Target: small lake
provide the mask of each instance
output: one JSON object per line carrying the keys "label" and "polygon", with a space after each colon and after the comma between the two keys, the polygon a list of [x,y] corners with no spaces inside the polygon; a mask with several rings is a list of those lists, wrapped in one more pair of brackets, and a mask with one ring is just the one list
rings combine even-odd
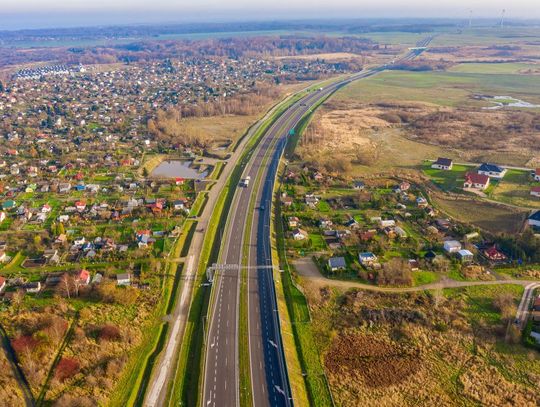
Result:
{"label": "small lake", "polygon": [[161,178],[174,178],[179,177],[187,179],[204,179],[207,175],[207,171],[200,172],[196,169],[192,167],[193,161],[167,160],[162,162],[152,171],[151,176]]}

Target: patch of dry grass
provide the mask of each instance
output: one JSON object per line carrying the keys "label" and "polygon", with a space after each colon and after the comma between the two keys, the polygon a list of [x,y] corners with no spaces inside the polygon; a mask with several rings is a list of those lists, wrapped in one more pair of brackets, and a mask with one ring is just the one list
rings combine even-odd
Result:
{"label": "patch of dry grass", "polygon": [[475,406],[480,404],[494,406],[535,406],[537,393],[540,389],[540,357],[519,345],[507,345],[503,341],[507,319],[502,319],[493,306],[496,296],[503,292],[517,304],[521,291],[511,286],[501,286],[496,289],[452,289],[445,293],[385,294],[354,290],[343,292],[307,285],[306,290],[313,313],[313,325],[335,401],[338,406],[378,405],[387,406],[439,405],[444,406]]}
{"label": "patch of dry grass", "polygon": [[6,356],[4,350],[0,350],[0,370],[2,373],[0,376],[0,398],[2,406],[13,407],[24,405],[24,401],[23,396],[16,379],[13,373],[13,369]]}

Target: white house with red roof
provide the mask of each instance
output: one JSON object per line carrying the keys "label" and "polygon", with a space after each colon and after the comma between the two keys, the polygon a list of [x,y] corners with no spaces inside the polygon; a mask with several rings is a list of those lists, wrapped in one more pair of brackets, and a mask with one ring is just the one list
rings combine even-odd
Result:
{"label": "white house with red roof", "polygon": [[540,186],[536,186],[531,188],[530,195],[537,197],[540,197]]}
{"label": "white house with red roof", "polygon": [[86,202],[82,201],[77,201],[75,204],[76,209],[79,211],[84,211],[86,208]]}
{"label": "white house with red roof", "polygon": [[490,179],[488,175],[471,172],[467,172],[465,175],[465,179],[463,187],[464,188],[484,190],[489,186]]}
{"label": "white house with red roof", "polygon": [[537,168],[534,172],[534,180],[536,181],[540,181],[540,168]]}

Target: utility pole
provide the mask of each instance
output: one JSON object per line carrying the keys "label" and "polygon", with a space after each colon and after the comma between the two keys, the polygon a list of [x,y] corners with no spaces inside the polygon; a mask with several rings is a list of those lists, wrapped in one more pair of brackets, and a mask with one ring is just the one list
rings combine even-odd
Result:
{"label": "utility pole", "polygon": [[503,9],[501,14],[500,27],[502,30],[504,27],[504,23],[505,13],[505,9]]}
{"label": "utility pole", "polygon": [[471,8],[469,11],[469,24],[468,22],[469,30],[472,26],[472,17],[473,11]]}

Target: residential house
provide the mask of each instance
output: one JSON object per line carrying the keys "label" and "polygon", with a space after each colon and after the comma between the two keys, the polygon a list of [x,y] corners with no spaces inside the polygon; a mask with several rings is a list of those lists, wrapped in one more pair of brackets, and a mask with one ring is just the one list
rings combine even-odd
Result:
{"label": "residential house", "polygon": [[41,289],[41,282],[37,281],[39,282],[31,282],[24,285],[23,287],[27,293],[38,293]]}
{"label": "residential house", "polygon": [[446,242],[445,240],[443,247],[446,252],[450,254],[459,252],[460,249],[461,251],[462,246],[460,242],[455,240],[447,240]]}
{"label": "residential house", "polygon": [[530,194],[531,196],[540,197],[540,186],[535,186],[531,188]]}
{"label": "residential house", "polygon": [[406,238],[408,236],[405,230],[398,226],[397,225],[394,229],[395,234],[401,238]]}
{"label": "residential house", "polygon": [[319,227],[324,228],[328,228],[332,226],[333,224],[334,223],[330,220],[326,219],[323,219],[319,220]]}
{"label": "residential house", "polygon": [[383,229],[387,227],[395,227],[395,220],[390,219],[386,220],[380,219],[379,222],[379,226],[382,230]]}
{"label": "residential house", "polygon": [[292,235],[294,240],[303,240],[307,238],[308,238],[308,233],[305,231],[299,228],[295,228],[297,229],[293,230]]}
{"label": "residential house", "polygon": [[428,206],[428,202],[427,199],[421,196],[419,196],[416,200],[417,206],[420,208],[424,208]]}
{"label": "residential house", "polygon": [[343,270],[346,268],[346,264],[345,259],[344,257],[333,257],[328,260],[328,266],[330,270],[334,272],[334,271]]}
{"label": "residential house", "polygon": [[465,181],[462,188],[468,189],[466,188],[484,190],[489,186],[490,179],[488,175],[471,172],[467,172],[465,175]]}
{"label": "residential house", "polygon": [[409,190],[411,185],[410,184],[409,182],[405,181],[404,181],[400,183],[398,188],[399,188],[400,191],[405,192]]}
{"label": "residential house", "polygon": [[56,264],[59,263],[60,259],[60,258],[56,249],[47,249],[44,251],[43,258],[45,258],[46,259],[48,263],[52,263]]}
{"label": "residential house", "polygon": [[289,196],[282,196],[281,199],[282,204],[286,207],[290,207],[293,203],[293,198]]}
{"label": "residential house", "polygon": [[5,250],[1,249],[0,250],[0,263],[4,263],[8,261],[9,258],[6,253]]}
{"label": "residential house", "polygon": [[527,221],[529,226],[536,227],[540,228],[540,210],[538,210],[528,217]]}
{"label": "residential house", "polygon": [[6,213],[4,211],[0,211],[0,222],[3,222],[6,218]]}
{"label": "residential house", "polygon": [[534,171],[533,176],[534,180],[536,181],[540,181],[540,168],[538,168]]}
{"label": "residential house", "polygon": [[69,193],[71,189],[71,184],[69,183],[60,183],[58,186],[58,193]]}
{"label": "residential house", "polygon": [[288,224],[289,228],[293,229],[298,227],[300,225],[300,221],[298,217],[294,216],[288,218]]}
{"label": "residential house", "polygon": [[5,278],[0,276],[0,293],[5,289],[6,285],[6,280]]}
{"label": "residential house", "polygon": [[315,195],[311,194],[306,194],[305,197],[305,203],[309,206],[313,208],[318,204],[319,200]]}
{"label": "residential house", "polygon": [[462,262],[469,262],[473,261],[474,256],[472,252],[468,250],[464,249],[462,249],[457,252],[458,253],[458,257],[461,261]]}
{"label": "residential house", "polygon": [[82,247],[86,242],[86,241],[85,237],[78,237],[73,240],[73,244],[76,246],[80,246]]}
{"label": "residential house", "polygon": [[367,267],[372,266],[376,263],[378,259],[376,255],[374,253],[370,252],[361,252],[363,253],[359,253],[359,261],[362,265]]}
{"label": "residential house", "polygon": [[355,180],[353,184],[353,188],[356,190],[363,190],[365,187],[365,183],[359,180]]}
{"label": "residential house", "polygon": [[181,199],[173,201],[173,208],[176,210],[181,210],[185,209],[185,201]]}
{"label": "residential house", "polygon": [[448,158],[438,157],[438,158],[431,166],[431,168],[435,169],[446,170],[451,170],[453,166],[453,162],[452,160]]}
{"label": "residential house", "polygon": [[486,175],[487,176],[491,178],[502,179],[506,173],[507,171],[506,169],[497,165],[488,163],[483,163],[477,170],[478,174]]}
{"label": "residential house", "polygon": [[116,276],[117,278],[117,285],[122,286],[127,286],[131,284],[131,274],[129,273],[121,273]]}

